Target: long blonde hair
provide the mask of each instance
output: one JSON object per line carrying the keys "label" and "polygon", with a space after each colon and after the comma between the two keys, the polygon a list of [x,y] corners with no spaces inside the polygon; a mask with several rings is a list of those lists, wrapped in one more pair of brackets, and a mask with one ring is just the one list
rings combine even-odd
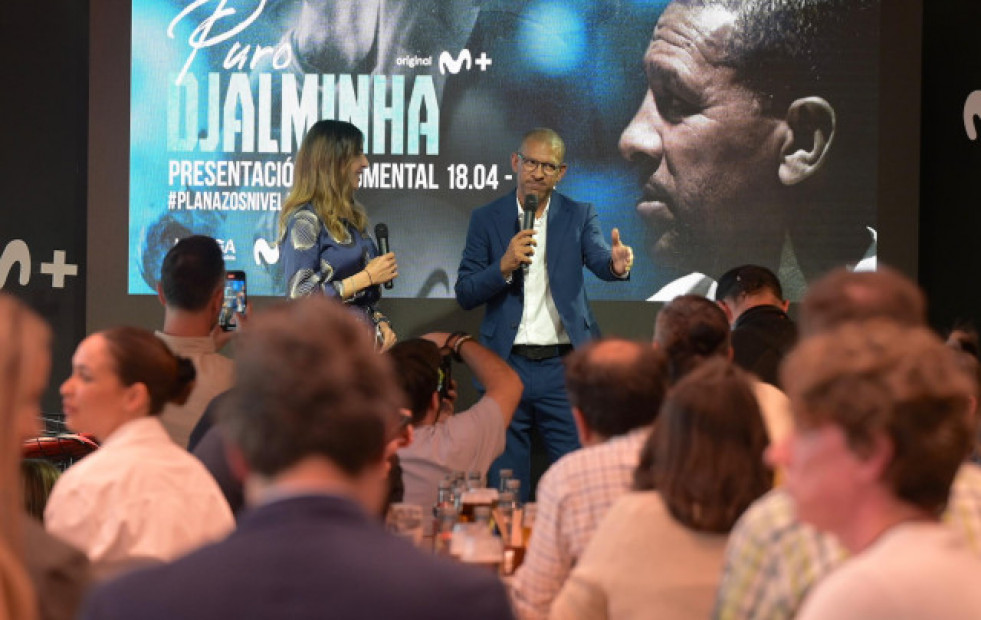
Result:
{"label": "long blonde hair", "polygon": [[348,236],[342,219],[347,221],[361,232],[365,232],[368,222],[364,208],[353,197],[354,189],[351,185],[349,174],[352,161],[363,154],[363,134],[355,125],[344,121],[322,120],[311,126],[304,138],[296,157],[294,183],[279,217],[279,240],[283,241],[290,216],[302,206],[309,204],[334,238],[343,239]]}
{"label": "long blonde hair", "polygon": [[24,511],[19,469],[22,446],[19,399],[26,370],[25,365],[30,354],[38,354],[38,349],[49,347],[50,331],[42,319],[13,297],[0,293],[0,441],[4,442],[0,450],[0,618],[37,618],[37,600],[23,564],[23,537],[21,523]]}

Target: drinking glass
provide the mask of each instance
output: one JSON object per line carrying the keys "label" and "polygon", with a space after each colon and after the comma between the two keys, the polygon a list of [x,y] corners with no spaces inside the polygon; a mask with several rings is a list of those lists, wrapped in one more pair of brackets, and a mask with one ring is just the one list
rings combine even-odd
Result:
{"label": "drinking glass", "polygon": [[390,506],[386,520],[386,527],[388,531],[410,540],[417,548],[422,546],[424,523],[423,517],[424,513],[422,507],[416,504],[400,503],[395,503]]}

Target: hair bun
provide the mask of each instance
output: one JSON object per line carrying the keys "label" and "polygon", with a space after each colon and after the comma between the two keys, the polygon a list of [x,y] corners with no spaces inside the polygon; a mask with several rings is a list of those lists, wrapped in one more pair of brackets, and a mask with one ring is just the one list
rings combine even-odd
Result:
{"label": "hair bun", "polygon": [[175,354],[177,365],[176,377],[173,386],[173,390],[169,401],[180,405],[185,404],[194,386],[194,382],[196,377],[196,370],[191,360]]}
{"label": "hair bun", "polygon": [[182,386],[187,383],[194,381],[196,377],[196,370],[191,360],[188,358],[180,356],[175,356],[177,360],[177,383]]}

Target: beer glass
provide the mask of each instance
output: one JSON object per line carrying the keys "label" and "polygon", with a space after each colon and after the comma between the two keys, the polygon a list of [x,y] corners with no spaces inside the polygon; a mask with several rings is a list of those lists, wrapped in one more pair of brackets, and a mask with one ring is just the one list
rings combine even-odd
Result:
{"label": "beer glass", "polygon": [[423,509],[419,505],[404,503],[392,503],[389,509],[386,520],[386,530],[407,539],[417,547],[421,547],[423,538]]}

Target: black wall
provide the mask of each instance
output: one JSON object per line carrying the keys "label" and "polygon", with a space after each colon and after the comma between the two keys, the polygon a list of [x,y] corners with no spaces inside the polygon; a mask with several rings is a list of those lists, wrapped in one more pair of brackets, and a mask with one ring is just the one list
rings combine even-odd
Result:
{"label": "black wall", "polygon": [[[0,19],[4,74],[0,122],[2,126],[0,216],[0,254],[12,259],[21,239],[27,246],[29,261],[8,271],[0,267],[0,288],[25,300],[48,320],[55,332],[52,385],[43,399],[44,412],[61,412],[57,386],[70,373],[70,356],[85,330],[86,266],[86,210],[88,74],[88,0],[53,0],[49,2],[4,2]],[[64,253],[64,263],[77,265],[77,276],[66,276],[60,288],[52,277],[42,272],[44,263],[52,263],[57,250]],[[125,232],[125,222],[106,225],[106,231]],[[21,268],[28,282],[21,285]]]}
{"label": "black wall", "polygon": [[[965,129],[964,110],[968,96],[975,91],[981,91],[981,3],[968,0],[954,2],[931,2],[924,5],[922,107],[922,169],[920,193],[920,282],[929,295],[931,323],[939,329],[948,329],[956,320],[970,320],[978,327],[981,320],[981,288],[978,283],[981,267],[981,139],[970,140]],[[971,121],[981,133],[981,118],[976,117]]]}

